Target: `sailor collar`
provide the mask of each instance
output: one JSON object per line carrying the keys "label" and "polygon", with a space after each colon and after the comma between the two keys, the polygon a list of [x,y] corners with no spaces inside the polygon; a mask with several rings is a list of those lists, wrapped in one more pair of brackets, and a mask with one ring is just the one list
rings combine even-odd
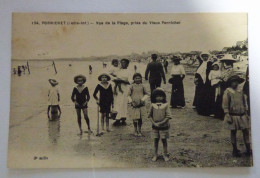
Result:
{"label": "sailor collar", "polygon": [[152,103],[152,107],[156,109],[163,109],[167,107],[168,105],[168,103]]}

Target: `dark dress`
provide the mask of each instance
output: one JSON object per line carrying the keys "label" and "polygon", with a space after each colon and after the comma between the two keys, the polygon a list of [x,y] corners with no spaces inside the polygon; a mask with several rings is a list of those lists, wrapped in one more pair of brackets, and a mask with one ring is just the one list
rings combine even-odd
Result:
{"label": "dark dress", "polygon": [[174,107],[180,106],[183,107],[185,106],[184,89],[183,82],[183,77],[182,79],[181,75],[174,75],[172,78],[173,84],[172,82],[172,87],[171,102],[171,106]]}
{"label": "dark dress", "polygon": [[195,78],[197,78],[198,85],[197,85],[195,94],[198,96],[195,96],[196,100],[196,108],[199,115],[208,116],[211,114],[213,114],[213,110],[215,101],[215,91],[214,87],[211,86],[211,83],[208,78],[212,63],[213,62],[207,62],[206,77],[206,79],[205,84],[203,81],[200,75],[201,74],[196,73],[195,76]]}
{"label": "dark dress", "polygon": [[[83,109],[88,107],[86,101],[88,102],[90,99],[90,97],[88,87],[86,87],[81,91],[83,92],[79,92],[79,90],[75,87],[74,87],[71,98],[71,99],[74,103],[75,101],[79,104],[74,106],[76,107],[74,108],[79,109]],[[86,103],[85,105],[83,104]]]}
{"label": "dark dress", "polygon": [[97,95],[98,91],[100,95],[99,100],[100,112],[103,113],[110,113],[111,109],[111,105],[112,105],[114,101],[113,97],[113,93],[111,84],[109,84],[107,88],[105,88],[100,84],[98,84],[95,89],[94,94],[93,92],[93,96],[96,100],[98,99]]}

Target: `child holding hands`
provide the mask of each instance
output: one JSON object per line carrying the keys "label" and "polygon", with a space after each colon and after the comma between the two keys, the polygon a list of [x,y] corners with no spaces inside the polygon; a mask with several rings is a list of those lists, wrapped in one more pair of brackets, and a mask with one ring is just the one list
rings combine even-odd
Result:
{"label": "child holding hands", "polygon": [[169,106],[167,102],[166,101],[166,95],[163,89],[159,88],[157,88],[152,92],[151,99],[152,105],[150,111],[150,113],[148,117],[152,123],[152,135],[154,139],[154,156],[151,161],[157,161],[158,157],[158,149],[159,139],[161,138],[163,144],[163,148],[164,152],[163,157],[166,162],[169,161],[168,153],[167,148],[167,140],[169,137],[169,130],[170,126],[169,121],[172,118]]}

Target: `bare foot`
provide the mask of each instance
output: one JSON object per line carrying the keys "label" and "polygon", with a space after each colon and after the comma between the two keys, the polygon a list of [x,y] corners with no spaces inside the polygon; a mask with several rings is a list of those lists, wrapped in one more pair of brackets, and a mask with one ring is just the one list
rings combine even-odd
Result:
{"label": "bare foot", "polygon": [[90,134],[94,132],[90,129],[88,129],[88,133]]}
{"label": "bare foot", "polygon": [[170,160],[168,156],[166,155],[168,154],[164,155],[163,156],[163,157],[166,163],[167,162]]}
{"label": "bare foot", "polygon": [[158,157],[158,155],[155,155],[152,159],[153,162],[157,161]]}

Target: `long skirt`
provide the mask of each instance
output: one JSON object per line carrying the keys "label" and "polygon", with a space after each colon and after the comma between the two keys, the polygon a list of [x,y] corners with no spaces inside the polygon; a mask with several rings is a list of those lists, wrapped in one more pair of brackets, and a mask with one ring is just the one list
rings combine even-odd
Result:
{"label": "long skirt", "polygon": [[115,107],[114,110],[118,112],[116,118],[116,120],[120,120],[121,118],[125,118],[127,117],[128,95],[128,85],[122,83],[121,86],[123,93],[118,90],[118,87],[117,90],[117,95],[114,96]]}
{"label": "long skirt", "polygon": [[185,106],[184,88],[183,84],[183,80],[181,76],[179,75],[175,75],[177,76],[173,76],[172,90],[171,99],[171,106],[174,107],[180,106],[183,107]]}
{"label": "long skirt", "polygon": [[199,115],[208,116],[211,114],[213,114],[212,106],[214,105],[215,95],[215,91],[213,87],[209,85],[211,84],[206,82],[205,84],[201,83],[197,86],[198,92],[197,98],[197,102],[198,102],[196,107]]}

